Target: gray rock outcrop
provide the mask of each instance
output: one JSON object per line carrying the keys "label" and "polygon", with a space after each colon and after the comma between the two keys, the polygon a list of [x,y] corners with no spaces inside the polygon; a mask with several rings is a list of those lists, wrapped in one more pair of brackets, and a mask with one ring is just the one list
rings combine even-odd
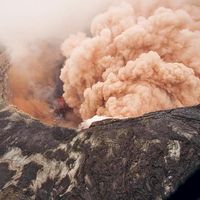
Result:
{"label": "gray rock outcrop", "polygon": [[197,169],[200,163],[200,106],[163,111],[148,114],[144,116],[132,119],[116,120],[110,119],[99,122],[93,123],[91,127],[87,129],[79,131],[65,128],[49,126],[42,124],[38,121],[24,114],[19,112],[14,108],[1,104],[0,117],[0,199],[5,200],[33,199],[40,200],[58,199],[63,200],[137,200],[157,200],[166,198]]}

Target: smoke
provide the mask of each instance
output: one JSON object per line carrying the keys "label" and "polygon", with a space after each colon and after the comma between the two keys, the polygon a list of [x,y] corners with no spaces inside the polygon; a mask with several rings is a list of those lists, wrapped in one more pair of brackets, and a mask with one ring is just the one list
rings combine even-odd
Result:
{"label": "smoke", "polygon": [[[68,35],[80,31],[89,32],[89,24],[95,14],[105,9],[107,5],[114,2],[113,0],[108,0],[104,1],[98,0],[85,0],[81,1],[77,0],[61,0],[57,1],[53,0],[15,0],[0,0],[0,45],[4,46],[10,58],[11,67],[8,74],[8,84],[9,92],[8,99],[10,103],[15,105],[20,109],[45,122],[52,123],[60,123],[60,119],[56,121],[53,111],[52,105],[58,95],[62,96],[62,93],[57,91],[59,83],[59,79],[60,69],[63,63],[63,57],[60,50],[60,45]],[[71,119],[73,125],[74,127],[74,117],[78,124],[79,120],[72,114],[68,113],[66,117]]]}
{"label": "smoke", "polygon": [[63,54],[66,58],[65,66],[63,68],[60,77],[64,83],[64,97],[67,104],[83,119],[88,119],[95,115],[99,115],[115,117],[132,117],[139,116],[148,112],[178,107],[195,105],[200,103],[200,1],[138,1],[136,0],[129,3],[123,3],[118,6],[111,7],[108,11],[96,16],[91,23],[91,36],[81,33],[71,36],[63,43],[62,48]]}
{"label": "smoke", "polygon": [[[30,45],[34,45],[35,48],[39,41],[55,43],[56,42],[62,42],[65,37],[70,33],[78,31],[87,31],[89,27],[89,24],[93,16],[100,11],[103,10],[106,5],[112,2],[111,0],[106,0],[102,2],[101,0],[84,0],[81,2],[78,0],[61,0],[57,1],[51,0],[15,0],[17,1],[9,0],[0,0],[0,40],[3,44],[7,46],[13,54],[24,54],[25,49],[24,48]],[[21,47],[17,50],[15,49]]]}

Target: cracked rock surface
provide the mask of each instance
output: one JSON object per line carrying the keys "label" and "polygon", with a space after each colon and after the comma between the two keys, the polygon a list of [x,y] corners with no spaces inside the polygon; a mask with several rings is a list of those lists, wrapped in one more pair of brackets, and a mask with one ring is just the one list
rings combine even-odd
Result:
{"label": "cracked rock surface", "polygon": [[58,127],[52,127],[42,124],[38,121],[24,114],[19,112],[14,108],[1,103],[0,110],[0,200],[27,200],[31,199],[42,200],[123,200],[156,200],[165,199],[200,165],[200,106],[191,107],[151,113],[138,118],[119,120],[109,119],[99,122],[93,123],[90,128],[81,131]]}

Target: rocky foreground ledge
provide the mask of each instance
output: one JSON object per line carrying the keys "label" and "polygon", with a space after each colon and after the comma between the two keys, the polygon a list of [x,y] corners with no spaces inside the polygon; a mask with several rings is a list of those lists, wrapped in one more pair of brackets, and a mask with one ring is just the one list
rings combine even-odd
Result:
{"label": "rocky foreground ledge", "polygon": [[7,107],[1,102],[0,110],[0,200],[27,200],[31,199],[42,200],[136,200],[156,200],[165,199],[199,167],[200,163],[200,106],[151,113],[139,118],[120,120],[107,120],[94,123],[90,128],[79,131],[58,127],[49,127],[30,117],[22,113],[16,111],[15,108]]}

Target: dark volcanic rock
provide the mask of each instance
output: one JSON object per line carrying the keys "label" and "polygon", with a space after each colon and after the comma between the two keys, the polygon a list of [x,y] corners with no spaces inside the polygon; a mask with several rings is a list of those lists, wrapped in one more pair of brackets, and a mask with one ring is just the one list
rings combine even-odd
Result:
{"label": "dark volcanic rock", "polygon": [[7,93],[7,89],[6,85],[7,79],[7,72],[9,68],[10,65],[8,56],[5,51],[1,49],[1,43],[0,46],[0,102],[4,99],[6,99]]}
{"label": "dark volcanic rock", "polygon": [[151,113],[135,119],[115,120],[110,119],[95,123],[88,129],[79,131],[58,127],[52,127],[42,124],[38,121],[18,112],[13,108],[4,106],[1,103],[0,118],[0,200],[17,200],[21,199],[52,200],[142,200],[156,200],[165,199],[199,167],[200,163],[200,106]]}

